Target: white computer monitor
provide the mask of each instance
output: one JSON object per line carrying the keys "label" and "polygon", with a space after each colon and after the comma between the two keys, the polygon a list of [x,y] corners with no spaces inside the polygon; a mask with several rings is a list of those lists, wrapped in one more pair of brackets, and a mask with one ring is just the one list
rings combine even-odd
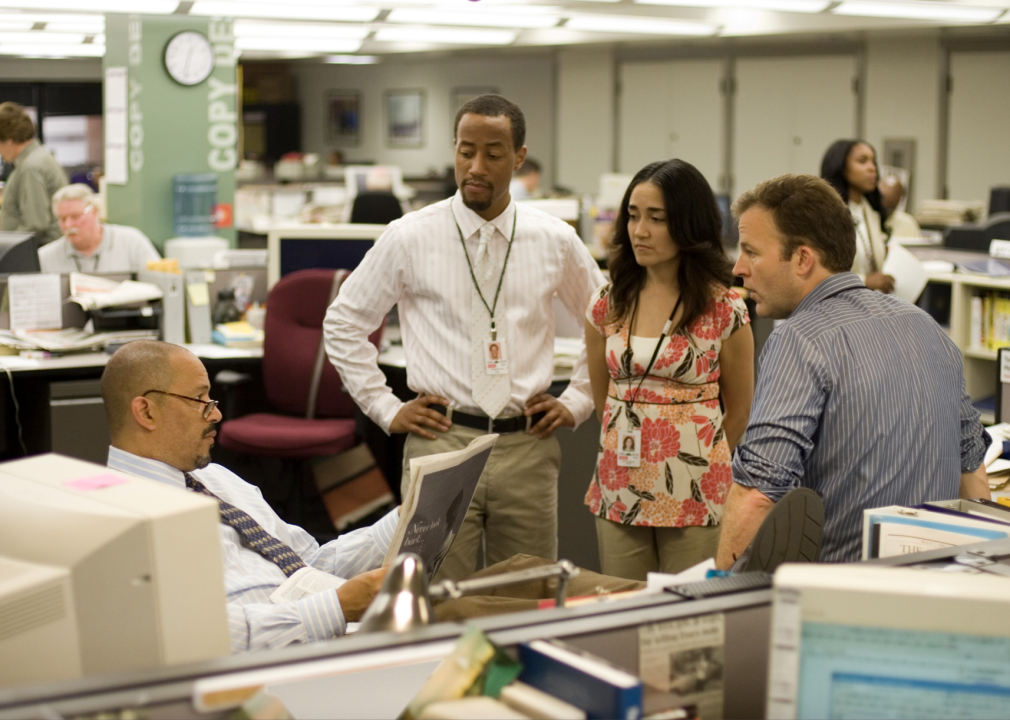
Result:
{"label": "white computer monitor", "polygon": [[969,574],[920,569],[849,565],[809,565],[782,565],[774,578],[771,647],[767,708],[767,718],[990,718],[1010,716],[1010,589],[1010,578],[986,574]]}
{"label": "white computer monitor", "polygon": [[[0,464],[0,556],[62,568],[70,573],[83,676],[148,668],[209,659],[230,653],[220,545],[218,507],[214,500],[160,483],[111,471],[106,467],[50,453]],[[43,664],[27,683],[55,679]],[[43,658],[49,647],[36,643],[35,651]]]}
{"label": "white computer monitor", "polygon": [[76,678],[82,675],[81,659],[70,574],[66,569],[34,563],[29,563],[0,556],[0,686],[12,686],[28,684],[41,678],[55,681]]}

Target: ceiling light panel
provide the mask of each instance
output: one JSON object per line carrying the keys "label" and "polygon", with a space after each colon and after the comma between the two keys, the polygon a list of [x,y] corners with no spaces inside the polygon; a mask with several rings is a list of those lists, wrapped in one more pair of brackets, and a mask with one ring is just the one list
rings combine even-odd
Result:
{"label": "ceiling light panel", "polygon": [[35,23],[31,21],[17,20],[9,20],[5,18],[0,18],[0,30],[5,31],[26,31],[30,30],[34,27]]}
{"label": "ceiling light panel", "polygon": [[857,16],[926,20],[978,23],[992,22],[1004,12],[1004,8],[984,7],[973,7],[949,3],[931,2],[906,3],[892,2],[843,2],[830,11],[835,14]]}
{"label": "ceiling light panel", "polygon": [[831,4],[826,0],[635,0],[635,3],[657,5],[722,9],[726,8],[787,12],[810,13],[820,13]]}
{"label": "ceiling light panel", "polygon": [[565,25],[567,29],[618,34],[626,33],[683,36],[711,36],[716,34],[718,27],[703,23],[656,18],[636,17],[613,15],[579,15],[571,17]]}
{"label": "ceiling light panel", "polygon": [[386,18],[389,23],[423,24],[480,27],[531,28],[544,28],[556,26],[560,18],[556,15],[485,12],[482,8],[476,7],[466,9],[424,9],[402,8],[392,10]]}
{"label": "ceiling light panel", "polygon": [[328,23],[313,23],[267,22],[244,19],[239,19],[234,22],[233,31],[236,38],[251,37],[345,39],[363,39],[371,32],[367,27],[359,25],[340,25]]}
{"label": "ceiling light panel", "polygon": [[240,51],[252,50],[273,51],[288,51],[295,52],[299,51],[315,53],[355,53],[361,46],[361,42],[356,40],[349,40],[318,38],[294,38],[278,37],[274,38],[260,37],[235,38],[235,48]]}
{"label": "ceiling light panel", "polygon": [[78,44],[83,43],[86,34],[80,33],[53,33],[42,31],[30,31],[28,32],[0,32],[0,43],[29,43],[52,44]]}
{"label": "ceiling light panel", "polygon": [[[170,14],[176,11],[180,0],[87,0],[85,9],[92,12],[112,12],[150,14]],[[41,10],[57,10],[73,12],[82,10],[82,3],[78,0],[0,0],[0,8],[9,8],[20,9],[29,8],[34,11]]]}
{"label": "ceiling light panel", "polygon": [[190,10],[190,15],[275,19],[339,21],[348,22],[368,22],[375,19],[380,11],[377,7],[345,6],[333,4],[326,5],[292,4],[277,2],[266,4],[255,2],[234,2],[230,0],[197,0]]}
{"label": "ceiling light panel", "polygon": [[515,41],[518,32],[506,30],[487,30],[423,27],[386,27],[378,30],[373,39],[380,42],[401,43],[422,43],[476,45],[508,45]]}
{"label": "ceiling light panel", "polygon": [[105,53],[105,46],[94,44],[79,44],[75,45],[63,44],[23,43],[0,43],[0,55],[12,55],[28,57],[102,57]]}
{"label": "ceiling light panel", "polygon": [[334,55],[324,58],[324,62],[328,64],[337,64],[360,65],[376,64],[381,61],[377,56],[365,55]]}

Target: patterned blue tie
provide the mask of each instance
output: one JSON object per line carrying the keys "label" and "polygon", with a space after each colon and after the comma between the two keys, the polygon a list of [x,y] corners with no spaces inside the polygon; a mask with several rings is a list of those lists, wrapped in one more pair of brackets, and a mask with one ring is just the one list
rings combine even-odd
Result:
{"label": "patterned blue tie", "polygon": [[218,503],[222,521],[237,531],[246,545],[257,552],[266,559],[274,563],[289,577],[307,565],[287,544],[267,533],[257,521],[244,511],[219,498],[192,476],[184,473],[187,488],[191,490],[215,499]]}

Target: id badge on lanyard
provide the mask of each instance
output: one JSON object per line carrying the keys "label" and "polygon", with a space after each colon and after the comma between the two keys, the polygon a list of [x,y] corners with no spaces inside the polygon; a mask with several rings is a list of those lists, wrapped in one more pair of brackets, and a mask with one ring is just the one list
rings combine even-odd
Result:
{"label": "id badge on lanyard", "polygon": [[641,431],[637,429],[633,430],[618,430],[618,439],[617,464],[620,467],[629,467],[636,468],[640,466],[641,460]]}

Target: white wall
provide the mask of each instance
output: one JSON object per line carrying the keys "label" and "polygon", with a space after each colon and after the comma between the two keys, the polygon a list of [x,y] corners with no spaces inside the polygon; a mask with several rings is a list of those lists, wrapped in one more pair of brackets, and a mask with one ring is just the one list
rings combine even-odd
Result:
{"label": "white wall", "polygon": [[914,209],[916,200],[937,197],[937,157],[939,109],[939,78],[941,51],[938,36],[908,39],[871,39],[867,45],[867,59],[865,109],[865,137],[882,155],[885,139],[912,139],[917,142],[914,174],[908,202],[909,208]]}
{"label": "white wall", "polygon": [[556,122],[558,150],[558,164],[557,183],[578,193],[594,193],[598,191],[600,174],[614,171],[614,62],[611,50],[598,49],[586,50],[561,51],[558,57],[558,98]]}
{"label": "white wall", "polygon": [[[452,134],[456,108],[452,106],[453,89],[458,88],[492,87],[521,107],[526,118],[529,155],[541,162],[545,179],[549,182],[554,176],[553,160],[555,147],[554,66],[553,55],[499,56],[403,60],[396,57],[375,65],[292,65],[302,116],[302,142],[304,151],[325,153],[336,148],[327,138],[326,94],[331,90],[357,90],[361,95],[361,142],[359,146],[342,149],[346,162],[365,160],[400,166],[405,176],[422,176],[433,170],[440,174],[453,163]],[[385,142],[384,94],[388,89],[424,89],[426,98],[424,146],[416,149],[388,148]]]}

